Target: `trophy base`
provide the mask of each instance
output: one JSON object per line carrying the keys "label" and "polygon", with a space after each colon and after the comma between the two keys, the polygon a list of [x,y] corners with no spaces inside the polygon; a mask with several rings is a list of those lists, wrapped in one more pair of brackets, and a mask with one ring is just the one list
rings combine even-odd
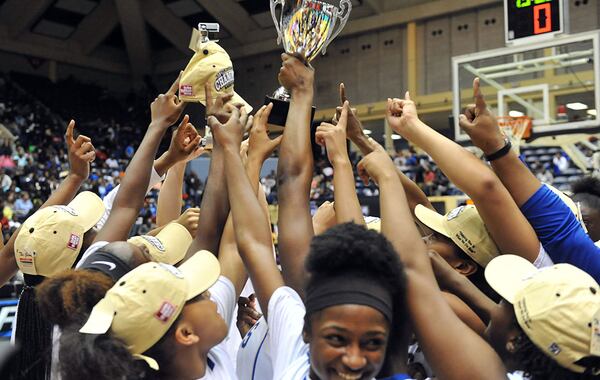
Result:
{"label": "trophy base", "polygon": [[[289,101],[282,100],[266,96],[264,104],[267,105],[270,103],[273,103],[273,107],[269,116],[268,120],[268,124],[284,127],[286,122],[289,109],[290,103]],[[316,106],[311,106],[311,124],[312,124],[316,110]]]}

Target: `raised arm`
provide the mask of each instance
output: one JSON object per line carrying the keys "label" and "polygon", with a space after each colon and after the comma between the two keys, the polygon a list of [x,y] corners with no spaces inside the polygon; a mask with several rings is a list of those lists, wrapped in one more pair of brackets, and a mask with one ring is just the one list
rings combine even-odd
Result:
{"label": "raised arm", "polygon": [[236,109],[228,122],[224,126],[214,117],[209,117],[208,122],[212,129],[215,141],[222,145],[225,162],[225,172],[228,183],[227,190],[229,197],[233,219],[233,225],[239,252],[250,275],[260,304],[268,305],[271,296],[276,289],[284,285],[283,279],[277,267],[273,256],[271,234],[266,213],[256,196],[255,189],[251,183],[245,171],[239,151],[246,115],[243,109],[241,113]]}
{"label": "raised arm", "polygon": [[335,125],[323,122],[317,129],[315,136],[316,142],[320,145],[326,147],[328,158],[334,170],[334,175],[333,179],[334,187],[334,198],[336,211],[337,223],[353,222],[359,224],[365,224],[360,205],[356,192],[353,170],[347,151],[346,130],[348,115],[350,111],[349,103],[345,101],[339,121]]}
{"label": "raised arm", "polygon": [[278,220],[279,232],[279,248],[281,264],[286,284],[294,289],[298,294],[303,295],[302,286],[304,279],[304,260],[308,253],[311,240],[314,234],[309,206],[310,188],[313,171],[313,160],[310,137],[310,120],[313,92],[314,70],[293,56],[282,54],[283,65],[279,73],[279,81],[292,95],[280,150],[280,154],[277,167],[279,212]]}
{"label": "raised arm", "polygon": [[[183,183],[187,163],[205,153],[205,149],[194,143],[197,148],[183,160],[179,161],[169,169],[158,196],[156,222],[157,226],[163,226],[177,219],[181,214]],[[196,139],[199,143],[200,138],[194,126],[190,123],[181,128],[177,128],[173,133],[171,142],[171,146],[177,147],[177,150],[181,151],[180,155],[187,155],[186,147]]]}
{"label": "raised arm", "polygon": [[496,120],[489,110],[480,89],[478,77],[473,83],[475,104],[468,107],[466,113],[460,117],[460,125],[469,135],[475,145],[482,149],[486,156],[497,156],[490,163],[531,225],[548,254],[555,263],[569,263],[578,267],[593,276],[596,280],[600,282],[600,250],[587,235],[572,211],[563,201],[546,186],[542,185],[520,160],[513,150],[505,148],[506,142],[499,128]]}
{"label": "raised arm", "polygon": [[[139,147],[128,166],[126,172],[114,201],[111,213],[103,227],[96,236],[95,241],[123,241],[127,239],[132,225],[135,221],[144,202],[144,198],[158,146],[168,127],[175,123],[183,111],[185,104],[177,98],[176,93],[179,83],[179,76],[166,93],[158,96],[151,105],[151,122]],[[180,126],[187,125],[189,118],[186,114]]]}
{"label": "raised arm", "polygon": [[[358,117],[354,108],[350,108],[347,121],[347,136],[360,150],[364,157],[372,151],[372,144],[369,137],[365,134],[360,120]],[[408,178],[400,169],[396,168],[396,172],[400,179],[404,188],[411,212],[414,214],[415,207],[420,204],[432,210],[435,210],[433,206],[425,194],[419,186]],[[340,100],[342,105],[348,100],[346,94],[345,86],[342,82],[340,85]],[[333,123],[336,124],[341,115],[342,107],[337,107]]]}
{"label": "raised arm", "polygon": [[[198,232],[187,253],[187,257],[202,249],[209,250],[210,252],[217,253],[220,246],[220,242],[229,212],[229,201],[227,195],[227,182],[224,171],[223,150],[218,142],[213,145],[212,155],[210,163],[209,172],[201,203],[202,216],[199,223]],[[213,98],[210,86],[206,83],[205,87],[206,97],[206,117],[214,116],[222,122],[226,122],[229,117],[229,112],[235,107],[227,104],[233,95],[220,96]]]}
{"label": "raised arm", "polygon": [[[359,164],[359,172],[363,178],[368,174],[378,183],[380,190],[380,204],[382,223],[382,232],[392,243],[404,264],[408,282],[408,301],[409,311],[417,338],[436,374],[441,379],[506,379],[506,371],[500,359],[491,347],[456,316],[442,295],[437,285],[426,251],[426,247],[420,236],[412,218],[401,183],[396,174],[394,165],[385,151],[379,145],[375,151],[365,157]],[[438,326],[444,326],[444,334],[439,333]],[[455,349],[460,341],[460,350]]]}
{"label": "raised arm", "polygon": [[427,152],[433,159],[446,176],[458,187],[471,197],[488,230],[501,251],[518,254],[532,262],[537,259],[540,249],[540,244],[534,231],[494,172],[467,150],[437,132],[419,120],[415,104],[407,91],[405,99],[388,99],[388,109],[386,115],[389,124],[395,131]]}
{"label": "raised arm", "polygon": [[[69,169],[69,173],[59,186],[50,196],[40,208],[56,205],[64,205],[70,202],[75,196],[83,183],[89,176],[90,164],[95,158],[95,149],[89,137],[80,134],[75,140],[74,135],[75,121],[71,120],[68,125],[65,135],[65,142],[68,149]],[[4,284],[10,280],[18,271],[18,267],[15,260],[14,249],[14,243],[20,231],[19,227],[11,236],[7,243],[0,251],[0,284]]]}

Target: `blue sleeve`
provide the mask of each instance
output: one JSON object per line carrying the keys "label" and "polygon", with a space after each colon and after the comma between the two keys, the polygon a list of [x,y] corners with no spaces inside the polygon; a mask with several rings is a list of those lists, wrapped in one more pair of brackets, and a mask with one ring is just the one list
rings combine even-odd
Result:
{"label": "blue sleeve", "polygon": [[600,281],[600,250],[584,231],[579,222],[568,206],[553,192],[547,186],[542,185],[531,198],[526,201],[520,209],[534,229],[538,238],[554,263],[569,263],[583,270],[592,276],[596,281]]}
{"label": "blue sleeve", "polygon": [[391,377],[388,377],[384,379],[380,379],[383,380],[411,380],[411,379],[408,375],[404,374],[397,374]]}

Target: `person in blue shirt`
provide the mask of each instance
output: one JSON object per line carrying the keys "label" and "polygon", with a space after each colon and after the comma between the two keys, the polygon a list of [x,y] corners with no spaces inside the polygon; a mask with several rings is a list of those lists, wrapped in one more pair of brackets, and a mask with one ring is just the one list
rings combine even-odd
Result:
{"label": "person in blue shirt", "polygon": [[589,237],[569,207],[562,201],[560,197],[537,179],[519,159],[517,155],[510,147],[510,142],[502,133],[494,116],[488,108],[480,89],[479,78],[475,78],[473,87],[475,104],[467,107],[465,114],[461,115],[459,121],[461,127],[470,137],[473,143],[483,151],[494,170],[535,231],[540,241],[554,263],[569,263],[583,270],[592,276],[596,281],[600,281],[600,250]]}

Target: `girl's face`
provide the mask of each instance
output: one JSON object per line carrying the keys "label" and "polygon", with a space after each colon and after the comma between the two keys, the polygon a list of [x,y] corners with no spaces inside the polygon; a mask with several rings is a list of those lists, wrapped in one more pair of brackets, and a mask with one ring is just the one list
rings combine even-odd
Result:
{"label": "girl's face", "polygon": [[198,344],[199,352],[208,352],[211,348],[215,346],[225,339],[228,333],[228,327],[224,320],[218,312],[216,303],[211,300],[209,291],[206,291],[195,298],[187,302],[181,314],[181,320],[192,326],[194,334],[198,336]]}
{"label": "girl's face", "polygon": [[385,356],[390,326],[383,314],[377,310],[368,306],[347,304],[329,307],[311,316],[311,330],[304,333],[304,339],[310,346],[311,378],[322,380],[362,380],[371,379],[377,375],[382,367]]}
{"label": "girl's face", "polygon": [[484,333],[484,339],[491,345],[501,358],[509,370],[513,369],[511,357],[511,351],[512,342],[519,334],[520,329],[516,319],[513,305],[503,299],[491,314],[489,323]]}

